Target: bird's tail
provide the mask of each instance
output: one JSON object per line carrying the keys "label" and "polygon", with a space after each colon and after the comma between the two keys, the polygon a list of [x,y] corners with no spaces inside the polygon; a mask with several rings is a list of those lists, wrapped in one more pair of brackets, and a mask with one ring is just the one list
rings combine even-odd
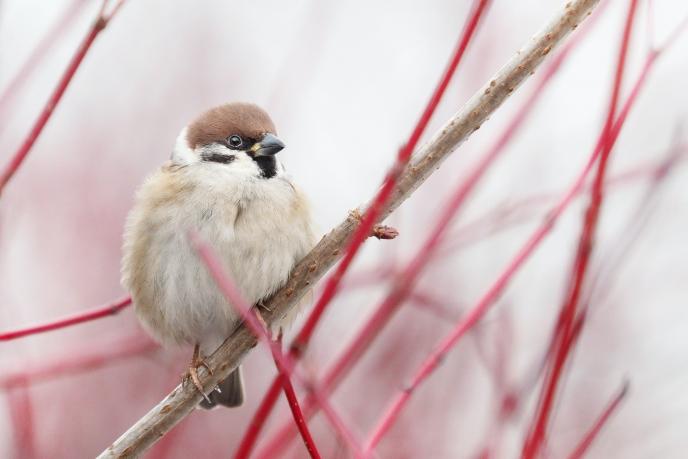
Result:
{"label": "bird's tail", "polygon": [[244,398],[244,391],[243,378],[241,372],[241,367],[237,367],[229,376],[218,385],[216,389],[211,392],[208,396],[210,402],[204,399],[200,402],[200,406],[205,409],[211,409],[219,405],[230,407],[236,407],[242,405]]}

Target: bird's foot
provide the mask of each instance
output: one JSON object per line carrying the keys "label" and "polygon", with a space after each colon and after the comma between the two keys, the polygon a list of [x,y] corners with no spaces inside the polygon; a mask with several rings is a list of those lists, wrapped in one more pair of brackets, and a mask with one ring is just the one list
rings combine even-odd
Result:
{"label": "bird's foot", "polygon": [[263,299],[260,299],[256,304],[257,307],[264,310],[268,312],[272,312],[272,309],[268,307],[268,306],[264,304]]}
{"label": "bird's foot", "polygon": [[199,345],[194,346],[194,352],[191,363],[186,373],[183,374],[182,379],[182,385],[191,381],[195,387],[205,400],[210,403],[208,396],[205,393],[198,374],[198,369],[203,366],[212,376],[213,371],[205,360],[200,355]]}
{"label": "bird's foot", "polygon": [[259,309],[254,309],[253,312],[254,315],[260,324],[268,333],[269,336],[269,333],[270,329],[265,320],[260,313]]}

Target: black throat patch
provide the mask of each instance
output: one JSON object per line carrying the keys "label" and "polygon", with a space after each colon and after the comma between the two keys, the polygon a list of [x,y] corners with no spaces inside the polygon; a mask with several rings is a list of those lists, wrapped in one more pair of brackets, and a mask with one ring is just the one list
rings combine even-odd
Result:
{"label": "black throat patch", "polygon": [[257,164],[261,170],[261,177],[268,179],[273,178],[277,172],[277,164],[276,160],[274,156],[270,155],[271,156],[261,156],[253,157],[253,159]]}

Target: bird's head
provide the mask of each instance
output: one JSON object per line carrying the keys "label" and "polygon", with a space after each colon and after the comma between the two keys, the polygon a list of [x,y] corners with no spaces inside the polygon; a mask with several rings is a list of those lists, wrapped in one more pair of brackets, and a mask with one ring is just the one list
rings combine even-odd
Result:
{"label": "bird's head", "polygon": [[247,103],[229,103],[208,110],[182,130],[172,155],[172,160],[175,164],[184,165],[200,164],[221,167],[228,167],[247,174],[269,179],[277,174],[279,166],[274,156],[286,146],[277,136],[274,124],[267,113],[256,105]]}

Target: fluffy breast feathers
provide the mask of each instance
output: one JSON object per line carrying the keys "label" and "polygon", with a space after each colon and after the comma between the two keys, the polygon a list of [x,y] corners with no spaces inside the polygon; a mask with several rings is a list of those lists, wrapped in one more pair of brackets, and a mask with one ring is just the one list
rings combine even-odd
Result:
{"label": "fluffy breast feathers", "polygon": [[131,292],[137,314],[150,333],[164,343],[194,343],[211,339],[220,342],[231,332],[238,318],[232,306],[226,302],[188,242],[188,230],[195,229],[214,248],[246,300],[252,304],[269,296],[286,282],[290,270],[315,244],[315,236],[306,199],[286,175],[281,175],[269,180],[233,175],[230,169],[215,165],[182,167],[169,164],[148,178],[139,191],[125,228],[122,284]]}

